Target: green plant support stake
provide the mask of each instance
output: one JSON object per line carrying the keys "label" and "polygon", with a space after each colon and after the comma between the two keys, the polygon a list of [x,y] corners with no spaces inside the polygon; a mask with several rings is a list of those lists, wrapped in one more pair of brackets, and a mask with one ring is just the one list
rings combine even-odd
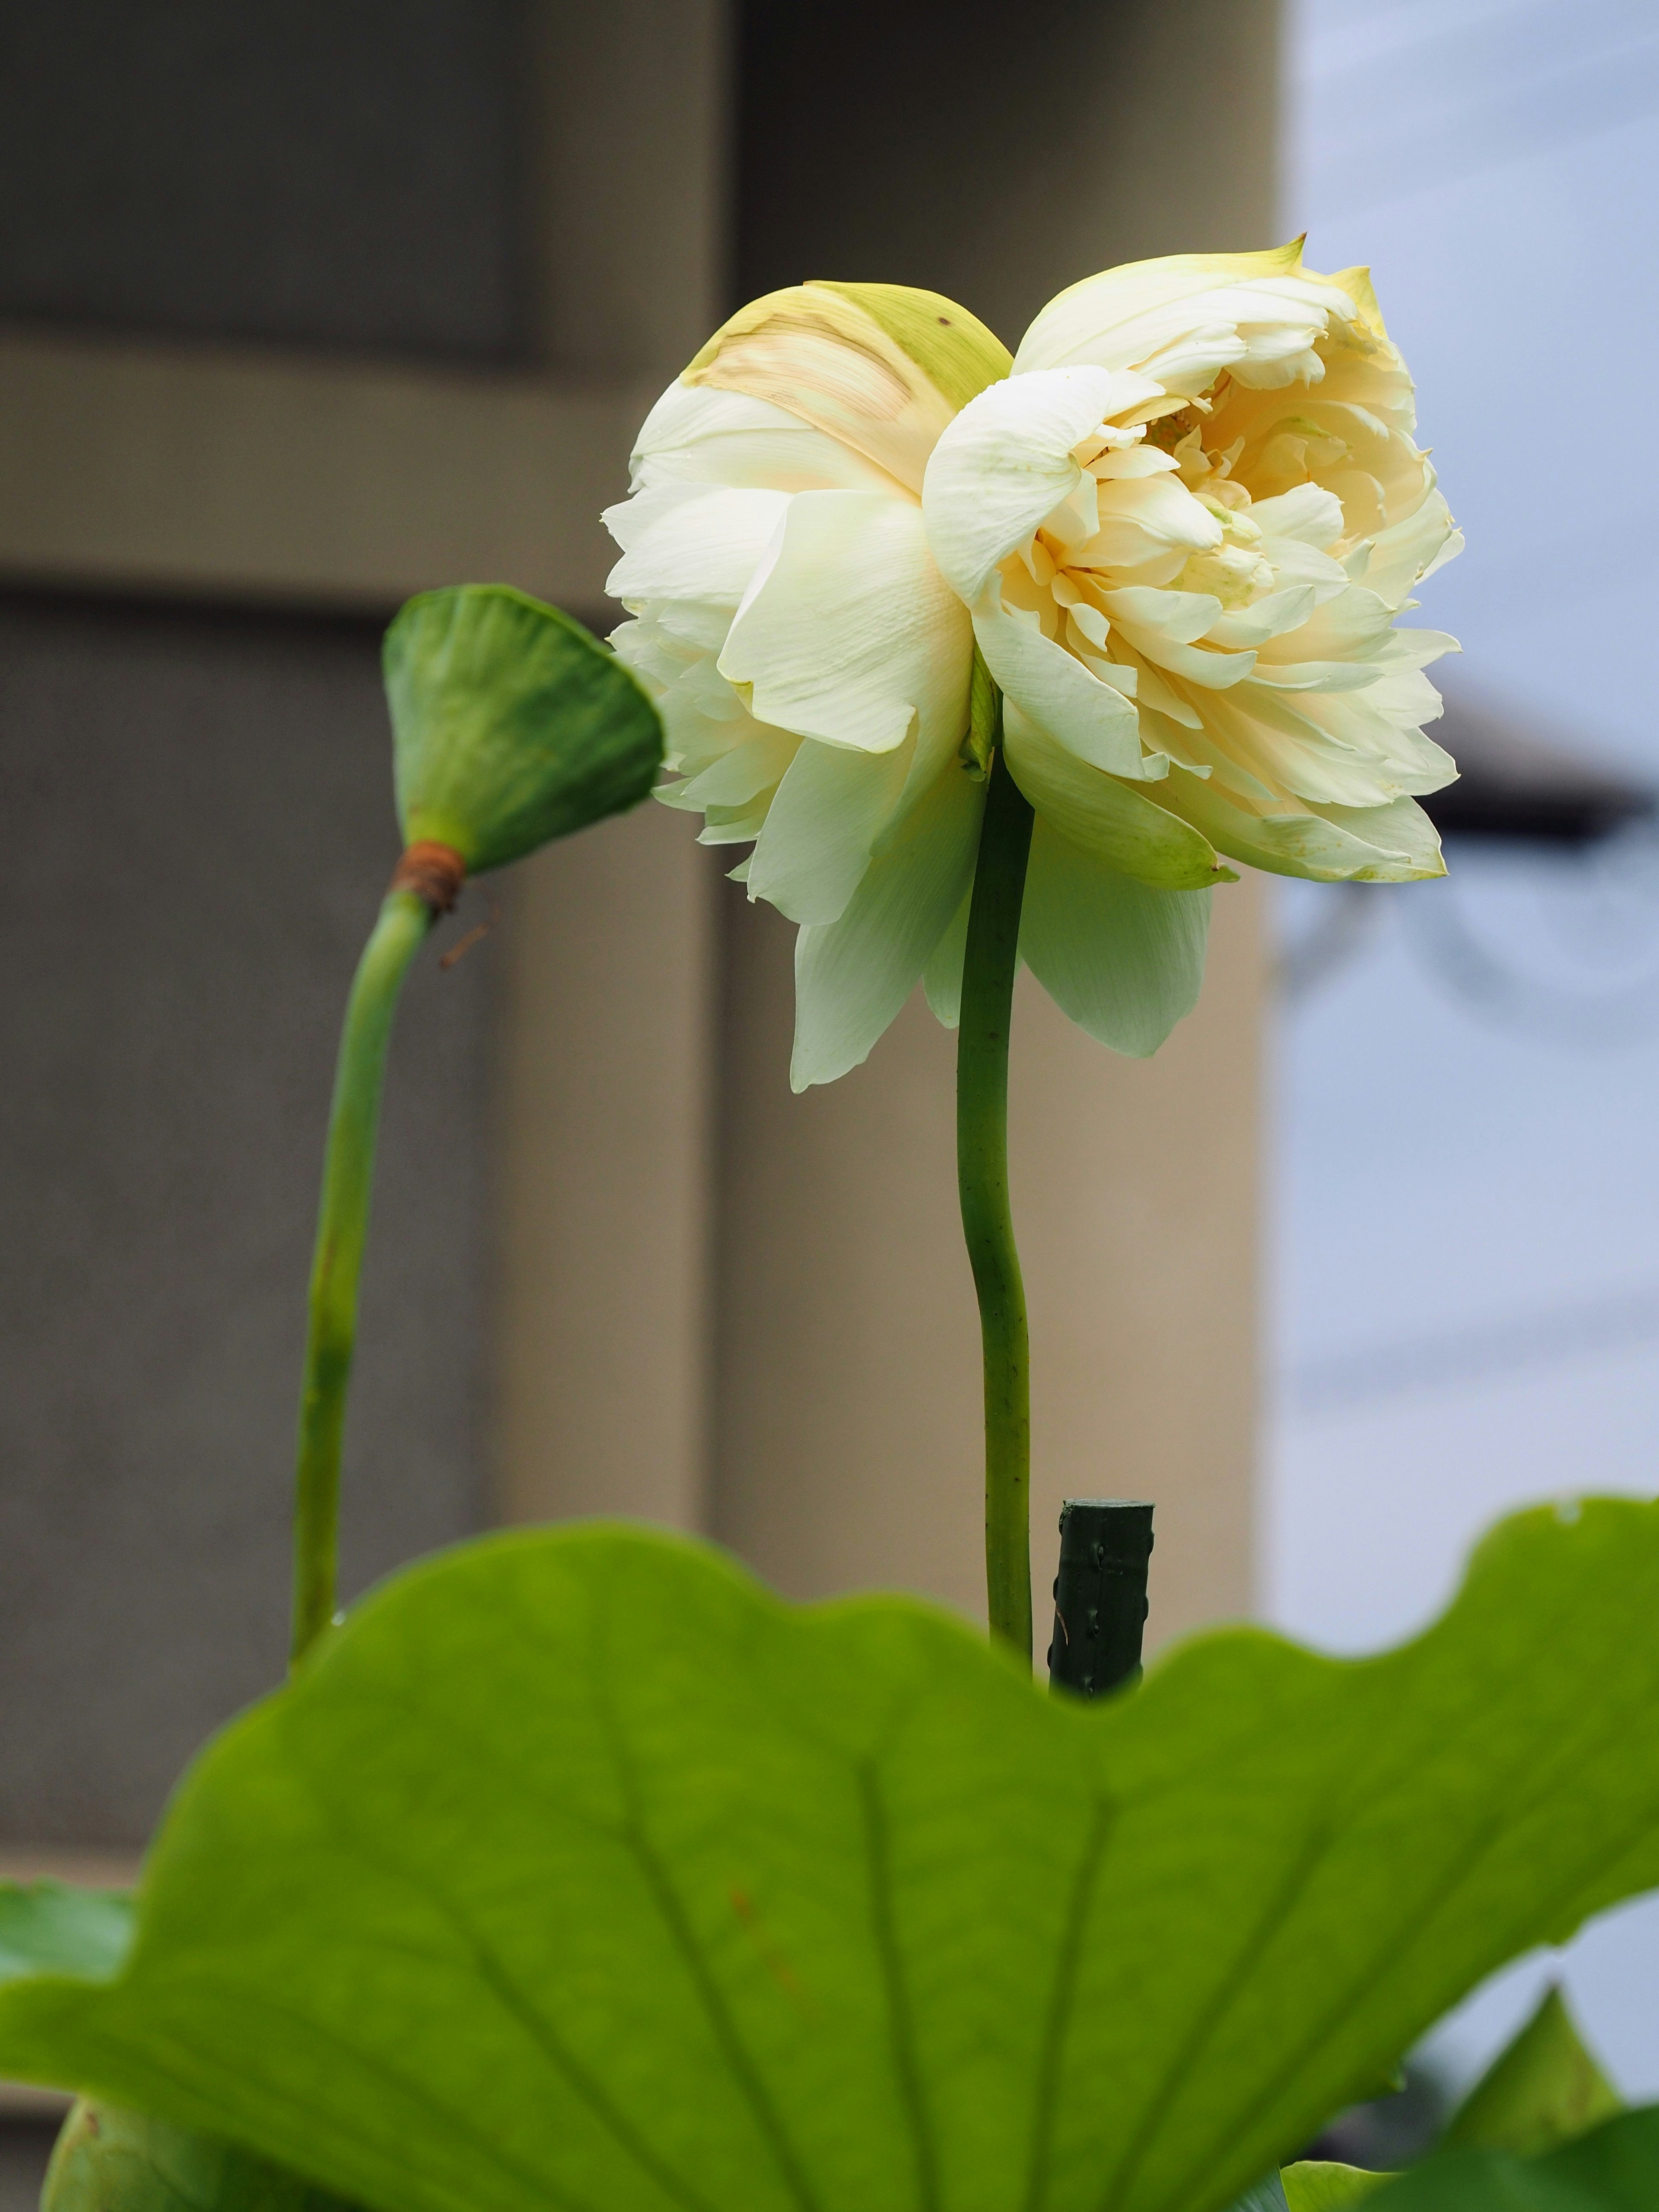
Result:
{"label": "green plant support stake", "polygon": [[1066,1500],[1060,1516],[1060,1555],[1054,1585],[1054,1626],[1048,1658],[1051,1687],[1063,1687],[1089,1698],[1107,1693],[1139,1677],[1152,1532],[1153,1506],[1142,1501]]}
{"label": "green plant support stake", "polygon": [[970,902],[962,986],[957,1061],[957,1163],[961,1212],[981,1315],[983,1364],[988,1603],[990,1632],[1031,1662],[1032,1639],[1029,1522],[1030,1462],[1029,1339],[1024,1292],[1010,1210],[1007,1140],[1007,1075],[1012,994],[1018,960],[1019,923],[1033,828],[1033,811],[1001,758],[1001,698],[975,657],[970,744],[988,764],[988,787]]}

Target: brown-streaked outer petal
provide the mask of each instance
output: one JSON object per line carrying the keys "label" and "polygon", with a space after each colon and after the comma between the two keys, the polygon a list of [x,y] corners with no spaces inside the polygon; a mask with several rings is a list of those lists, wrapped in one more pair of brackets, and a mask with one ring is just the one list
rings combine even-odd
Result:
{"label": "brown-streaked outer petal", "polygon": [[899,287],[848,285],[815,282],[765,295],[737,313],[704,346],[683,374],[683,383],[729,390],[769,401],[836,438],[884,470],[908,492],[919,497],[926,465],[938,437],[967,397],[1006,372],[1009,356],[994,337],[964,310],[942,296]]}

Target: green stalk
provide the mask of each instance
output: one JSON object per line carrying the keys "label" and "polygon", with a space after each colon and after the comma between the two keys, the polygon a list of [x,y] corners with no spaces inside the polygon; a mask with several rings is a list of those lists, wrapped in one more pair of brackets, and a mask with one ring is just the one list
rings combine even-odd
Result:
{"label": "green stalk", "polygon": [[995,751],[990,755],[988,786],[969,911],[962,988],[957,1063],[957,1167],[962,1218],[981,1320],[986,1454],[986,1549],[990,1632],[1031,1661],[1032,1640],[1029,1519],[1030,1466],[1029,1345],[1024,1293],[1010,1211],[1007,1164],[1007,1078],[1010,1025],[1023,896],[1033,826],[1033,811],[1005,766],[1000,750],[1000,699],[994,702]]}
{"label": "green stalk", "polygon": [[380,1103],[389,1038],[405,971],[435,919],[432,907],[412,890],[396,887],[387,894],[356,973],[343,1023],[328,1132],[319,1224],[312,1276],[295,1498],[293,1609],[290,1663],[295,1666],[335,1618],[342,1441],[356,1334],[358,1288],[368,1218]]}

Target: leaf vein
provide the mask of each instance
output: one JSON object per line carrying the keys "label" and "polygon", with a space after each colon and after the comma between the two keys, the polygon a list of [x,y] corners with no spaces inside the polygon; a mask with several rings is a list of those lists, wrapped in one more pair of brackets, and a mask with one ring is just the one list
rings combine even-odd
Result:
{"label": "leaf vein", "polygon": [[892,1872],[886,1815],[873,1763],[860,1761],[858,1774],[869,1875],[872,1930],[885,1993],[894,2060],[915,2151],[917,2200],[923,2212],[937,2212],[940,2203],[937,2148],[921,2074],[915,2032],[893,1912]]}
{"label": "leaf vein", "polygon": [[1072,2021],[1083,1937],[1098,1875],[1117,1809],[1109,1797],[1097,1798],[1068,1895],[1053,1983],[1045,2016],[1033,2113],[1026,2197],[1027,2212],[1041,2212],[1047,2197],[1052,2156],[1052,2129],[1066,2039]]}

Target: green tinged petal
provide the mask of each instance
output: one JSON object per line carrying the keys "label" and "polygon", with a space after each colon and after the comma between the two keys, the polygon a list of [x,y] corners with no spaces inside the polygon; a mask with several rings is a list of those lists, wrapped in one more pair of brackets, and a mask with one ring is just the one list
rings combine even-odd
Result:
{"label": "green tinged petal", "polygon": [[1005,344],[970,313],[946,297],[927,290],[896,285],[812,280],[821,289],[836,292],[862,307],[957,408],[1012,372],[1012,358]]}
{"label": "green tinged petal", "polygon": [[1073,842],[1109,865],[1146,883],[1174,889],[1198,889],[1236,878],[1218,860],[1212,844],[1198,829],[1133,787],[1086,763],[1030,722],[1011,701],[1005,704],[1004,739],[1007,765],[1035,811]]}
{"label": "green tinged petal", "polygon": [[986,787],[957,767],[947,770],[913,810],[899,836],[873,860],[840,920],[826,927],[803,928],[796,949],[796,1025],[790,1082],[796,1091],[834,1079],[863,1061],[907,1000],[970,888]]}
{"label": "green tinged petal", "polygon": [[967,933],[971,902],[971,895],[964,897],[954,918],[929,958],[923,973],[923,988],[931,1011],[943,1026],[953,1030],[958,1027]]}
{"label": "green tinged petal", "polygon": [[1020,953],[1039,982],[1072,1020],[1115,1051],[1138,1057],[1150,1056],[1196,1002],[1202,981],[1211,898],[1209,890],[1171,890],[1138,882],[1073,845],[1040,815],[1035,827],[1021,927]]}

